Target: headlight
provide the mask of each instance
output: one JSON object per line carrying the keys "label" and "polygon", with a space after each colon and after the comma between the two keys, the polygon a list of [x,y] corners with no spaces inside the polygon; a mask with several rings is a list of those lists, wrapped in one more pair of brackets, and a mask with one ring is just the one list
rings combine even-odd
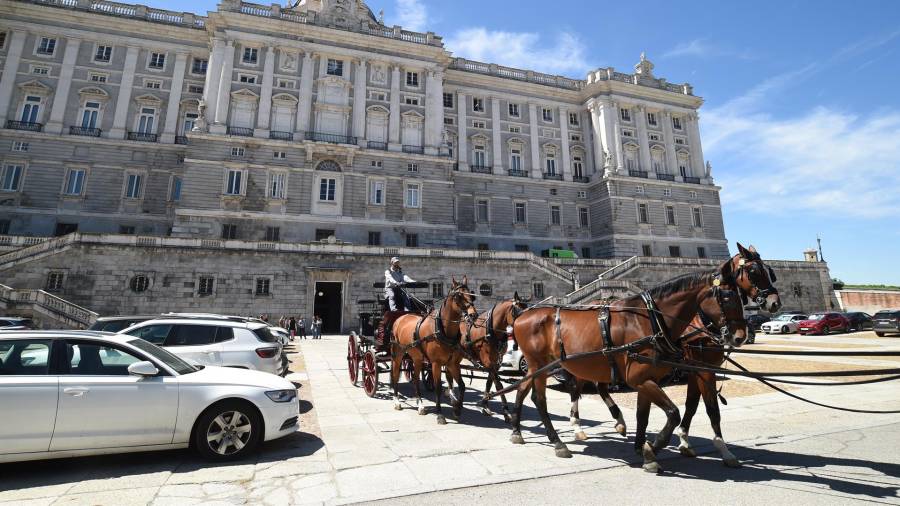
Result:
{"label": "headlight", "polygon": [[273,401],[279,403],[283,403],[290,402],[296,398],[296,390],[290,389],[282,390],[266,391],[265,394]]}

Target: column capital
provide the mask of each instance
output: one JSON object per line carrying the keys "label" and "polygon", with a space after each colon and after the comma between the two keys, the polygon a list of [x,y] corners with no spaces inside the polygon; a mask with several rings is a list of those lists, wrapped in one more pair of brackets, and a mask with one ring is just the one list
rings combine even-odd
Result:
{"label": "column capital", "polygon": [[313,57],[313,53],[310,51],[305,51],[304,50],[303,55],[304,60],[311,60]]}
{"label": "column capital", "polygon": [[233,47],[234,45],[234,40],[230,39],[227,39],[225,42],[227,47]]}
{"label": "column capital", "polygon": [[267,53],[272,54],[275,52],[276,48],[274,44],[268,44],[266,47]]}

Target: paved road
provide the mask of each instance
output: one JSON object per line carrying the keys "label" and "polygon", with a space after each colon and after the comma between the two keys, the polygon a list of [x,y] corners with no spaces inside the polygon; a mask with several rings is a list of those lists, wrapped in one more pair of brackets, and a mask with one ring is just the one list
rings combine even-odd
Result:
{"label": "paved road", "polygon": [[[574,453],[573,459],[556,459],[532,408],[525,409],[525,446],[508,443],[509,430],[499,417],[484,417],[468,404],[462,422],[438,427],[433,413],[420,417],[410,404],[396,412],[388,398],[368,399],[360,388],[348,384],[345,337],[300,342],[309,379],[300,390],[316,409],[305,417],[319,429],[312,434],[302,433],[268,444],[254,461],[211,467],[188,452],[127,455],[0,466],[0,505],[93,504],[230,504],[353,503],[384,499],[402,504],[423,501],[458,504],[476,498],[482,503],[539,503],[593,504],[610,499],[629,504],[651,500],[672,501],[797,504],[860,501],[900,503],[900,415],[851,415],[802,404],[775,393],[730,398],[723,410],[724,432],[734,452],[746,463],[742,469],[724,468],[710,442],[711,432],[703,414],[697,415],[691,437],[702,457],[689,460],[670,450],[661,455],[665,473],[657,477],[642,472],[628,440],[615,433],[606,407],[594,396],[587,396],[580,407],[589,441],[576,443],[567,422],[568,395],[550,389],[549,402],[558,429]],[[874,409],[900,409],[896,382],[856,387],[808,387],[795,390],[822,402]],[[900,349],[900,340],[841,336],[822,338],[776,338],[793,346],[824,348],[849,344],[877,348]],[[656,431],[664,421],[655,409],[649,424]],[[859,359],[834,359],[852,368]],[[633,425],[634,413],[625,407],[626,420]],[[471,389],[466,400],[475,401],[479,396]],[[627,395],[618,396],[627,407]]]}

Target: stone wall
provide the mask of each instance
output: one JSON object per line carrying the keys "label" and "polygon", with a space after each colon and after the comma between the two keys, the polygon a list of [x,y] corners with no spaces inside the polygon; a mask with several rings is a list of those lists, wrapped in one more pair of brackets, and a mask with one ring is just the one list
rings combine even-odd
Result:
{"label": "stone wall", "polygon": [[874,290],[846,289],[835,292],[841,308],[844,311],[860,311],[873,314],[880,310],[889,309],[896,309],[900,308],[900,291]]}

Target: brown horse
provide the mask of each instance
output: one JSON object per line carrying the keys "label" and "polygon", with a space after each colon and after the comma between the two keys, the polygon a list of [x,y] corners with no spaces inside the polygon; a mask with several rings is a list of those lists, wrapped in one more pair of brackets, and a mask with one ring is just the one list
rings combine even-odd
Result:
{"label": "brown horse", "polygon": [[[512,333],[514,321],[527,306],[526,302],[519,298],[517,291],[512,298],[499,302],[473,320],[469,320],[466,324],[461,323],[460,327],[464,337],[463,343],[467,351],[467,358],[488,371],[488,376],[483,397],[480,403],[482,413],[486,415],[493,415],[488,406],[488,395],[493,385],[499,392],[503,387],[499,378],[499,371],[500,361],[507,345],[508,338]],[[502,395],[503,414],[506,421],[511,421],[506,397]]]}
{"label": "brown horse", "polygon": [[397,389],[402,360],[406,353],[413,361],[413,381],[418,412],[423,416],[426,412],[421,398],[420,377],[423,361],[427,358],[432,368],[432,376],[435,382],[435,402],[437,410],[437,420],[439,424],[447,424],[442,412],[441,403],[442,392],[441,379],[442,366],[446,366],[449,375],[455,379],[459,386],[459,397],[453,401],[453,413],[456,418],[460,418],[463,402],[464,387],[459,366],[462,358],[462,351],[460,341],[460,321],[464,318],[476,318],[478,313],[473,304],[474,296],[467,286],[467,276],[459,283],[453,278],[448,296],[442,300],[439,306],[424,316],[408,314],[399,317],[392,325],[392,357],[391,380],[395,409],[402,409]]}
{"label": "brown horse", "polygon": [[[681,276],[637,296],[615,302],[610,307],[610,338],[613,345],[619,347],[640,341],[647,336],[656,336],[652,341],[643,340],[642,345],[630,351],[648,360],[677,354],[680,337],[692,318],[701,310],[729,332],[724,337],[730,345],[736,339],[743,339],[747,329],[740,298],[722,285],[733,281],[735,272],[729,259],[711,273]],[[603,355],[581,356],[576,355],[604,349],[605,343],[600,331],[600,311],[590,311],[543,307],[528,310],[515,321],[514,330],[520,348],[525,355],[531,377],[520,383],[513,418],[512,443],[524,443],[520,430],[521,405],[525,395],[533,386],[532,399],[538,409],[549,439],[554,444],[557,456],[571,458],[571,453],[553,428],[546,406],[546,374],[533,375],[540,369],[556,359],[566,355],[571,356],[561,365],[576,377],[599,383],[609,383],[611,372],[610,361]],[[667,444],[680,418],[678,409],[656,382],[668,373],[669,368],[645,363],[626,353],[616,353],[613,357],[627,384],[638,391],[638,417],[635,447],[644,454],[644,470],[656,472],[660,469],[654,455]],[[653,447],[645,443],[645,434],[651,401],[667,413],[667,422]]]}

